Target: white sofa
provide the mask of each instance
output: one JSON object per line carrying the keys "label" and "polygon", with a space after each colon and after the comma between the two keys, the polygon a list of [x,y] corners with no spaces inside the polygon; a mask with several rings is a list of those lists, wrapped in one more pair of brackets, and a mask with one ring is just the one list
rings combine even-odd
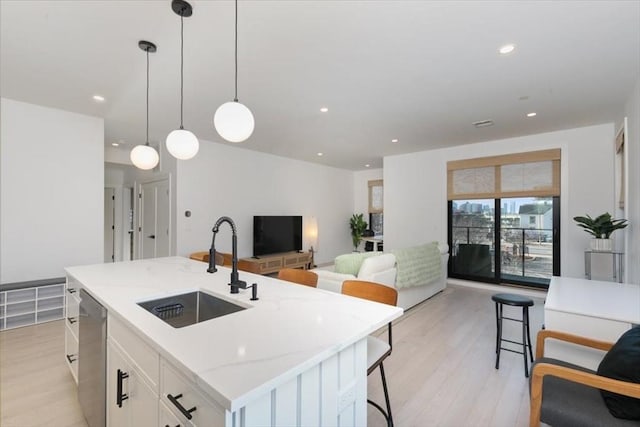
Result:
{"label": "white sofa", "polygon": [[438,243],[438,249],[440,253],[441,273],[439,277],[426,283],[422,283],[410,287],[396,288],[397,268],[395,255],[391,253],[372,253],[370,257],[363,259],[357,274],[336,273],[332,267],[314,269],[313,271],[318,274],[318,281],[317,288],[340,293],[344,280],[361,280],[379,283],[398,289],[398,306],[407,309],[416,305],[446,288],[448,252],[448,245],[444,243]]}
{"label": "white sofa", "polygon": [[317,288],[328,290],[339,293],[341,292],[343,280],[358,280],[369,281],[384,284],[393,287],[395,283],[397,270],[396,267],[396,260],[395,255],[381,252],[363,260],[357,275],[345,273],[338,273],[333,270],[334,264],[327,269],[321,268],[311,270],[318,274],[318,283]]}

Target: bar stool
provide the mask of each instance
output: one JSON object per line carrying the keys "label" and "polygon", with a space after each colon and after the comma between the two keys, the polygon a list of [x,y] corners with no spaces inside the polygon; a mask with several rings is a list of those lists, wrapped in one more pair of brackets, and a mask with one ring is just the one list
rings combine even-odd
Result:
{"label": "bar stool", "polygon": [[[516,294],[501,293],[492,295],[491,299],[495,302],[496,312],[496,323],[497,327],[496,344],[496,360],[495,369],[499,369],[500,351],[505,350],[524,355],[524,361],[525,377],[529,376],[527,356],[527,346],[531,362],[533,362],[532,350],[529,327],[529,313],[528,308],[534,305],[533,300]],[[502,338],[502,323],[503,319],[510,320],[522,323],[522,342],[514,341]],[[503,305],[522,307],[522,319],[511,318],[503,316]],[[522,352],[502,347],[502,341],[515,344],[522,345]]]}

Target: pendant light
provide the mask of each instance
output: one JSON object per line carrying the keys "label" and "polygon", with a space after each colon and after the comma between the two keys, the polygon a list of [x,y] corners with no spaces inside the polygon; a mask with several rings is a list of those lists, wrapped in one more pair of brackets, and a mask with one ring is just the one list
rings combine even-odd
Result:
{"label": "pendant light", "polygon": [[221,137],[228,141],[236,143],[244,141],[250,137],[253,132],[255,125],[254,117],[249,109],[243,104],[238,102],[237,92],[238,82],[238,5],[238,1],[235,0],[235,96],[233,101],[222,104],[217,110],[214,116],[214,126]]}
{"label": "pendant light", "polygon": [[146,62],[147,66],[146,71],[146,141],[144,145],[140,144],[133,148],[130,154],[130,158],[133,164],[138,168],[144,170],[149,170],[155,168],[159,161],[159,154],[154,148],[149,145],[149,54],[157,51],[156,45],[148,41],[141,40],[138,44],[139,48],[146,52]]}
{"label": "pendant light", "polygon": [[181,17],[181,51],[180,106],[180,125],[179,129],[174,130],[167,135],[166,146],[170,154],[178,159],[185,160],[189,159],[195,156],[199,149],[199,142],[196,136],[191,132],[183,128],[183,67],[184,46],[183,39],[184,32],[183,23],[184,17],[190,17],[192,14],[192,8],[190,4],[183,0],[172,0],[172,10]]}

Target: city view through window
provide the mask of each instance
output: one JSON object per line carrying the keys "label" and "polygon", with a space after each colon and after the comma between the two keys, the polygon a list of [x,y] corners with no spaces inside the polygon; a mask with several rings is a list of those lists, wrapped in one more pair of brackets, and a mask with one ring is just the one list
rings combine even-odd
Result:
{"label": "city view through window", "polygon": [[[526,198],[513,198],[470,200],[455,200],[450,202],[450,244],[452,249],[451,276],[455,277],[484,279],[496,282],[500,281],[528,284],[536,286],[547,285],[554,272],[554,244],[553,240],[554,218],[554,201],[552,197],[528,197]],[[498,213],[500,221],[495,221]]]}

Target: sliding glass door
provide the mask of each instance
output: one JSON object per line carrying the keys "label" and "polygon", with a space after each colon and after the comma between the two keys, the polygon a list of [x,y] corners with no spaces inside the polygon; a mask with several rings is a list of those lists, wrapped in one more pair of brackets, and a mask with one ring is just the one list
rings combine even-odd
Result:
{"label": "sliding glass door", "polygon": [[449,244],[451,251],[450,273],[454,273],[458,277],[492,279],[496,278],[495,261],[495,253],[493,249],[495,245],[495,205],[494,200],[485,199],[483,200],[459,200],[450,202],[450,231]]}
{"label": "sliding glass door", "polygon": [[515,198],[455,200],[449,201],[449,243],[451,250],[449,266],[449,277],[496,283],[509,283],[546,288],[552,276],[560,274],[559,250],[559,197],[519,197]]}

